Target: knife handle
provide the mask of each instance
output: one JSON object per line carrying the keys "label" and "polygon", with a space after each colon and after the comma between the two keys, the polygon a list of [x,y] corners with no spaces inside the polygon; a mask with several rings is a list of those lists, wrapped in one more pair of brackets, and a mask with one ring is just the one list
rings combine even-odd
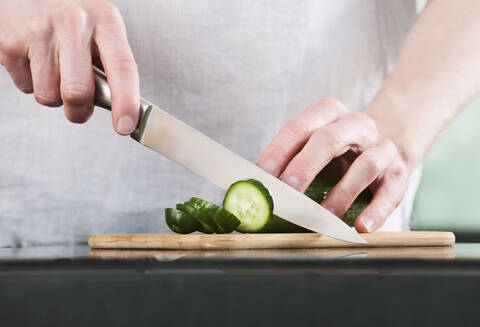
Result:
{"label": "knife handle", "polygon": [[[95,105],[103,108],[111,111],[111,95],[110,88],[107,81],[106,76],[103,71],[102,72],[98,67],[93,66],[95,85]],[[152,105],[142,98],[140,98],[140,110],[139,125],[145,113]]]}

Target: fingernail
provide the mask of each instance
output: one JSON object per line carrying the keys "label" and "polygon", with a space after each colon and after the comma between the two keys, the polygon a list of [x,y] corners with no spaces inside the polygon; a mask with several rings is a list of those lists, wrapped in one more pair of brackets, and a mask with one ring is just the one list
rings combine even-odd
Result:
{"label": "fingernail", "polygon": [[276,169],[276,165],[274,161],[270,159],[267,159],[259,165],[262,169],[273,175],[275,175]]}
{"label": "fingernail", "polygon": [[122,134],[130,134],[135,128],[133,119],[129,116],[123,116],[118,119],[117,125],[118,131]]}
{"label": "fingernail", "polygon": [[362,223],[364,227],[368,232],[372,232],[374,227],[374,223],[375,223],[373,219],[364,219],[363,218]]}
{"label": "fingernail", "polygon": [[285,182],[294,188],[298,190],[300,183],[297,177],[293,176],[290,176],[285,179]]}

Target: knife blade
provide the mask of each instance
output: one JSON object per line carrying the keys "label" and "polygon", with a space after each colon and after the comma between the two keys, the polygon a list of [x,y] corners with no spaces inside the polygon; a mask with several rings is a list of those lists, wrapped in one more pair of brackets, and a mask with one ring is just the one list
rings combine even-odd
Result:
{"label": "knife blade", "polygon": [[[338,239],[354,243],[366,243],[360,235],[337,217],[317,203],[282,181],[266,172],[251,162],[245,159],[183,122],[145,100],[141,98],[141,117],[137,129],[132,133],[131,137],[145,146],[152,149],[209,181],[222,189],[227,190],[231,184],[237,181],[251,178],[256,179],[263,183],[274,199],[274,210],[275,214],[291,222],[308,229]],[[95,104],[107,109],[111,109],[110,91],[104,73],[94,67],[96,88],[95,95]]]}

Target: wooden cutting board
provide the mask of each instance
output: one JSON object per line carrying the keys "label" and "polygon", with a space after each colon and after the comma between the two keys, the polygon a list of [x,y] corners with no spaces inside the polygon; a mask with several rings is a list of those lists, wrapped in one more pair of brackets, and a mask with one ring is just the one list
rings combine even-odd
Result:
{"label": "wooden cutting board", "polygon": [[100,259],[126,260],[133,259],[152,259],[158,261],[172,261],[182,258],[192,258],[248,259],[295,259],[306,258],[310,259],[315,258],[322,259],[345,258],[351,257],[356,258],[397,259],[454,259],[456,255],[454,246],[429,246],[427,247],[381,247],[359,248],[320,248],[298,249],[258,249],[236,250],[176,250],[154,249],[90,249],[88,256],[89,258]]}
{"label": "wooden cutting board", "polygon": [[89,239],[88,243],[91,248],[98,249],[159,249],[182,250],[229,250],[252,249],[302,249],[312,248],[391,247],[416,247],[439,246],[452,246],[455,242],[455,235],[450,232],[416,231],[412,232],[378,232],[367,234],[361,234],[368,244],[354,244],[334,239],[324,235],[315,233],[277,234],[190,234],[186,235],[170,234],[110,234],[92,235]]}

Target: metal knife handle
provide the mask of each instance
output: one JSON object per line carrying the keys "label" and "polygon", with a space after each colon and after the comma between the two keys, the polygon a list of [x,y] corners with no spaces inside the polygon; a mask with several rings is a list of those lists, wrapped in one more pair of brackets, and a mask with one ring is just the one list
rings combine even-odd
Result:
{"label": "metal knife handle", "polygon": [[[103,108],[111,111],[111,94],[109,85],[108,85],[105,73],[98,68],[93,65],[95,84],[95,105]],[[143,115],[148,108],[152,105],[145,100],[141,98],[140,101],[140,120]]]}

